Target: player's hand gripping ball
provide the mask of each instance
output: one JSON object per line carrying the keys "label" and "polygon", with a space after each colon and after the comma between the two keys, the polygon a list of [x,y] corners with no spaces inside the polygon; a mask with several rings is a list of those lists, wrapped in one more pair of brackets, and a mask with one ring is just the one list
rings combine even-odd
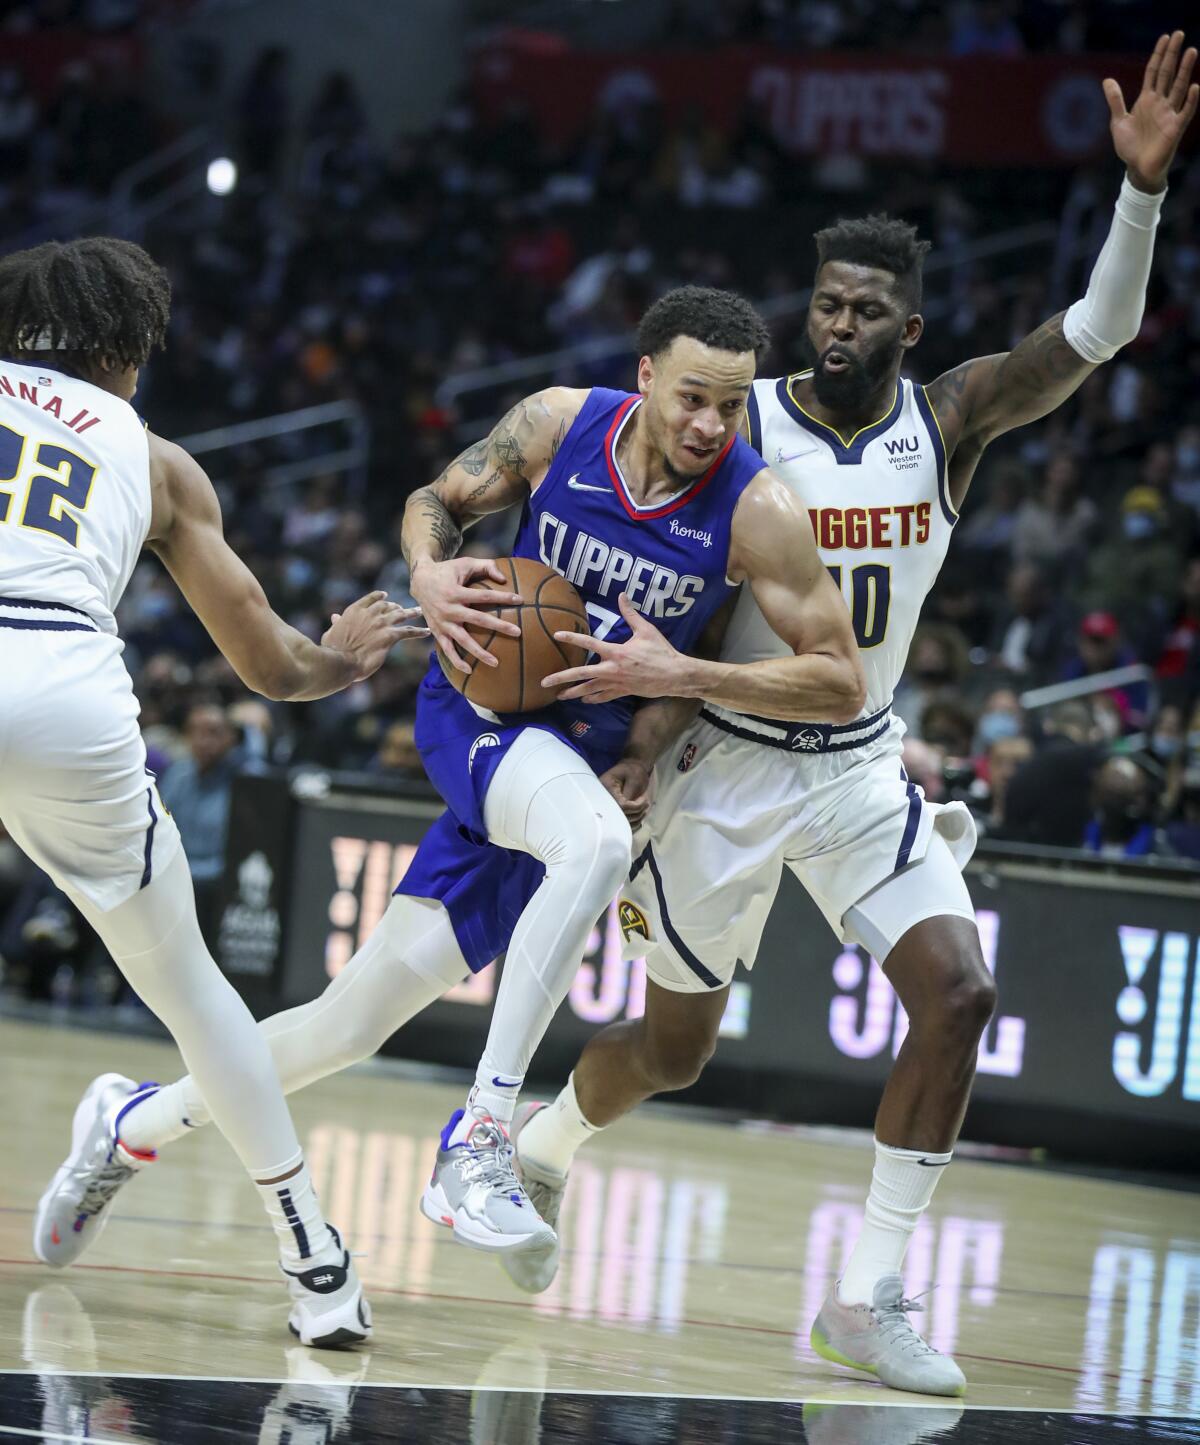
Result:
{"label": "player's hand gripping ball", "polygon": [[522,629],[516,638],[484,628],[466,628],[473,638],[497,658],[498,667],[485,666],[466,653],[472,671],[465,673],[451,664],[439,646],[437,655],[446,679],[471,702],[499,713],[524,713],[544,708],[557,700],[558,690],[544,689],[540,681],[551,674],[583,664],[588,653],[580,646],[558,642],[553,634],[564,629],[591,634],[588,615],[576,589],[558,573],[534,559],[505,557],[497,560],[505,582],[479,579],[471,587],[520,594],[519,606],[500,606],[494,612]]}

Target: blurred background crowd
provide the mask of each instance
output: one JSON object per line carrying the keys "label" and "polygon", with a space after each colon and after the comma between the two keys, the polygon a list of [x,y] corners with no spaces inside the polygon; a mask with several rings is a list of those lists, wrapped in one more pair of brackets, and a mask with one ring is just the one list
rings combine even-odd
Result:
{"label": "blurred background crowd", "polygon": [[[135,234],[169,270],[176,300],[169,349],[145,371],[137,405],[157,432],[181,440],[237,423],[331,405],[359,418],[370,446],[350,469],[337,464],[329,426],[296,426],[200,455],[218,485],[228,534],[285,618],[315,637],[347,600],[377,586],[404,600],[408,583],[397,540],[404,501],[519,396],[551,381],[631,385],[630,332],[644,306],[667,287],[687,282],[735,287],[764,307],[775,335],[767,375],[804,364],[803,306],[814,263],[811,232],[837,215],[887,209],[913,220],[934,244],[927,284],[927,330],[909,369],[921,381],[972,355],[1004,350],[1081,292],[1121,178],[1112,157],[1072,168],[976,167],[842,150],[797,158],[780,140],[764,101],[746,100],[733,126],[716,127],[698,105],[671,112],[645,78],[602,87],[577,132],[548,135],[519,89],[490,102],[477,78],[492,52],[602,54],[619,39],[650,51],[729,44],[1007,58],[1035,52],[1147,52],[1167,18],[1131,4],[788,0],[509,4],[479,0],[468,9],[466,72],[421,125],[388,126],[345,69],[301,87],[290,48],[274,43],[253,54],[194,37],[172,54],[194,95],[223,85],[225,166],[199,195],[143,213]],[[978,471],[941,578],[928,599],[895,706],[909,728],[907,767],[932,799],[966,798],[988,838],[1126,857],[1200,858],[1200,164],[1191,153],[1174,174],[1141,336],[1050,419],[995,443]],[[245,693],[155,562],[141,563],[119,615],[153,766],[182,830],[203,902],[220,880],[231,781],[238,770],[304,766],[371,773],[382,787],[424,787],[411,719],[427,648],[410,644],[369,682],[317,705],[268,704]],[[113,197],[134,195],[131,170],[186,136],[187,124],[142,49],[207,6],[182,0],[31,0],[2,7],[0,54],[0,242],[6,249],[112,220]],[[66,903],[0,838],[0,952],[13,979],[35,992],[77,992],[89,941]],[[50,73],[21,64],[21,49],[68,33],[71,54]],[[516,518],[470,533],[473,551],[502,553]]]}

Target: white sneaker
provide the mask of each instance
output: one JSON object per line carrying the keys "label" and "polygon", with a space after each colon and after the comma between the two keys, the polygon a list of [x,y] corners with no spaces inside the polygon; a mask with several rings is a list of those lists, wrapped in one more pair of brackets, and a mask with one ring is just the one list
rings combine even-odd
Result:
{"label": "white sneaker", "polygon": [[920,1337],[907,1318],[909,1313],[923,1308],[914,1300],[904,1300],[900,1274],[885,1275],[876,1283],[872,1304],[845,1305],[838,1297],[836,1285],[826,1300],[811,1330],[810,1341],[816,1353],[827,1360],[875,1375],[888,1387],[911,1392],[953,1397],[965,1394],[966,1377],[951,1357],[936,1350]]}
{"label": "white sneaker", "polygon": [[77,1107],[73,1118],[71,1151],[42,1196],[35,1215],[33,1242],[34,1254],[44,1263],[60,1269],[72,1263],[98,1238],[107,1223],[116,1192],[156,1155],[128,1150],[116,1137],[120,1118],[133,1103],[159,1086],[153,1083],[139,1085],[119,1074],[104,1074],[92,1081]]}
{"label": "white sneaker", "polygon": [[367,1342],[372,1334],[372,1316],[355,1269],[336,1229],[329,1225],[329,1231],[342,1256],[340,1263],[316,1264],[303,1271],[292,1271],[280,1266],[288,1281],[288,1289],[294,1304],[288,1322],[289,1329],[305,1345],[317,1348],[334,1348]]}
{"label": "white sneaker", "polygon": [[486,1252],[547,1249],[556,1243],[555,1231],[542,1220],[513,1169],[513,1147],[503,1127],[481,1110],[474,1111],[474,1120],[464,1140],[456,1145],[449,1142],[465,1111],[457,1110],[443,1130],[433,1171],[419,1204],[427,1219],[452,1229],[456,1241]]}

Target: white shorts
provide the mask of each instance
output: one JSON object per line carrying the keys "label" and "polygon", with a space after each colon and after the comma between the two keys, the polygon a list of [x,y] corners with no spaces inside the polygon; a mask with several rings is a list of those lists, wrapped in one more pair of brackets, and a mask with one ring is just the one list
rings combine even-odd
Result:
{"label": "white shorts", "polygon": [[48,630],[11,627],[12,618],[65,622],[69,614],[0,607],[0,821],[18,845],[68,895],[107,913],[147,885],[172,859],[181,844],[177,828],[164,809],[152,776],[146,770],[146,752],[138,726],[139,705],[121,657],[123,642],[100,630]]}
{"label": "white shorts", "polygon": [[706,991],[729,984],[738,960],[751,969],[786,863],[842,941],[865,942],[880,959],[915,922],[945,914],[975,918],[961,871],[974,850],[977,830],[963,804],[932,805],[906,776],[900,758],[904,726],[895,718],[883,735],[861,747],[820,753],[794,753],[730,734],[701,719],[658,768],[659,795],[634,843],[634,864],[620,902],[626,957],[645,956],[647,973],[659,985],[677,991]]}

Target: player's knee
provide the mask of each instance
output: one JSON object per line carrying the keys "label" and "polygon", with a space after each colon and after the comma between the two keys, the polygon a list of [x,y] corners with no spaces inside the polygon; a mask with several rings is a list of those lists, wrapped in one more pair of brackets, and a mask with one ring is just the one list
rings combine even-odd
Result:
{"label": "player's knee", "polygon": [[632,852],[632,835],[628,822],[615,804],[611,809],[591,811],[568,831],[564,839],[560,866],[580,890],[601,895],[606,903],[618,891],[629,870]]}
{"label": "player's knee", "polygon": [[949,1038],[973,1044],[977,1042],[995,1011],[997,1000],[997,990],[991,976],[981,962],[978,966],[965,969],[953,985],[943,996],[939,1003],[937,1025]]}
{"label": "player's knee", "polygon": [[645,1071],[656,1092],[668,1092],[687,1088],[698,1080],[715,1050],[716,1040],[705,1033],[672,1035],[668,1037],[650,1040],[643,1059]]}

